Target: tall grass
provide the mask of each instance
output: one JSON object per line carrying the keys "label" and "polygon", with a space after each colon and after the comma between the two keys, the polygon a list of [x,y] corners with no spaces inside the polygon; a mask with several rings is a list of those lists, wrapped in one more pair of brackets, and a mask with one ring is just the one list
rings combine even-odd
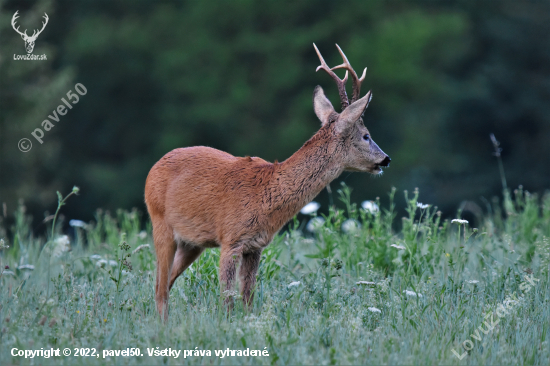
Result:
{"label": "tall grass", "polygon": [[[15,211],[12,227],[6,228],[0,221],[0,237],[4,242],[0,255],[0,364],[98,364],[97,358],[73,356],[34,360],[11,356],[11,349],[69,348],[122,349],[138,347],[145,356],[111,357],[101,362],[125,364],[355,364],[547,364],[550,354],[547,336],[550,323],[549,291],[550,247],[550,193],[541,198],[520,187],[512,192],[505,189],[501,202],[494,202],[477,228],[444,220],[435,206],[420,202],[420,191],[398,193],[394,188],[389,194],[390,205],[379,210],[367,210],[350,202],[350,189],[343,185],[338,193],[344,208],[331,207],[311,233],[305,229],[307,221],[320,217],[300,215],[263,251],[253,309],[247,313],[239,300],[232,312],[227,313],[220,296],[218,277],[219,249],[207,250],[177,281],[170,295],[170,320],[164,325],[157,315],[154,300],[155,258],[150,225],[142,227],[138,211],[97,212],[93,222],[76,225],[69,238],[62,235],[60,224],[53,228],[49,239],[34,237],[23,204]],[[501,318],[499,324],[479,341],[470,337],[486,320],[486,315],[517,294],[518,298],[513,311]],[[183,350],[212,350],[212,356],[149,357],[146,349],[158,347]],[[269,351],[269,357],[215,357],[214,349],[265,349]],[[528,293],[521,287],[527,274],[539,280]],[[464,340],[472,340],[473,346],[461,360],[453,354],[452,349],[462,356]],[[394,203],[405,199],[406,215],[400,218]]]}

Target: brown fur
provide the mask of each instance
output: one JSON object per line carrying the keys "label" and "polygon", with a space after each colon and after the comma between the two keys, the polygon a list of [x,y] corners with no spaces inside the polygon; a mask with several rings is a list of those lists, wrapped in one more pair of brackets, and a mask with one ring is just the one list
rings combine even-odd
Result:
{"label": "brown fur", "polygon": [[221,247],[220,276],[222,291],[231,290],[235,281],[237,264],[241,262],[240,272],[241,290],[245,304],[251,304],[261,252],[270,243],[277,232],[330,182],[339,176],[345,169],[379,173],[384,160],[389,158],[371,141],[361,139],[369,132],[364,126],[361,117],[370,99],[370,93],[348,107],[340,114],[336,113],[320,87],[316,87],[314,98],[315,111],[322,122],[322,128],[294,154],[282,163],[270,163],[258,157],[235,157],[227,153],[208,147],[200,146],[175,149],[164,156],[153,166],[147,178],[145,189],[145,199],[152,222],[157,261],[156,301],[159,313],[167,320],[169,291],[175,280],[202,252],[204,248]]}

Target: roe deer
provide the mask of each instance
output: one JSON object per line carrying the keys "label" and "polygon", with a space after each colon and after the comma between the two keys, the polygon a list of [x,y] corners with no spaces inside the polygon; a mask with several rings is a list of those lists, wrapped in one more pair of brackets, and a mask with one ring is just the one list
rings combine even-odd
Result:
{"label": "roe deer", "polygon": [[[313,92],[314,110],[322,125],[318,132],[288,159],[280,163],[270,163],[258,157],[237,157],[209,147],[199,146],[175,149],[163,156],[150,170],[145,184],[145,201],[152,221],[154,242],[157,257],[156,298],[157,309],[162,318],[168,319],[168,297],[175,280],[198,258],[205,248],[221,247],[219,274],[222,293],[231,290],[235,282],[236,266],[240,260],[241,293],[246,306],[251,305],[261,253],[280,229],[327,185],[344,171],[361,171],[379,175],[391,160],[375,143],[363,123],[362,116],[371,99],[371,92],[360,98],[360,87],[365,77],[366,67],[360,79],[337,44],[344,63],[330,69],[314,44],[321,65],[317,68],[326,71],[336,82],[343,112],[337,113],[319,85]],[[353,80],[353,97],[349,102],[345,88],[349,71]],[[347,70],[344,79],[340,79],[332,70],[340,68]]]}

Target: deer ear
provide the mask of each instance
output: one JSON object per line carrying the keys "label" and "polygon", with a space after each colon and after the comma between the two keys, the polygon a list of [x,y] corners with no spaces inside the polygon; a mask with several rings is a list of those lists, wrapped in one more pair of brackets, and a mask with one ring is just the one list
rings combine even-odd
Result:
{"label": "deer ear", "polygon": [[341,131],[348,127],[352,123],[356,121],[361,118],[369,103],[372,97],[370,90],[364,97],[356,101],[350,105],[341,113],[339,118],[337,127]]}
{"label": "deer ear", "polygon": [[323,127],[329,122],[329,118],[332,113],[336,113],[331,103],[325,95],[323,90],[320,86],[316,86],[313,95],[313,101],[314,109],[315,113],[321,122]]}

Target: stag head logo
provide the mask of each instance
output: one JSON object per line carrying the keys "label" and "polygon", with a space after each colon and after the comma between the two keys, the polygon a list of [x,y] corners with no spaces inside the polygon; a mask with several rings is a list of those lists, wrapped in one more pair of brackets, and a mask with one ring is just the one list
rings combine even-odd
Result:
{"label": "stag head logo", "polygon": [[43,17],[46,20],[42,24],[42,29],[38,30],[34,30],[32,36],[27,36],[27,29],[23,32],[19,31],[19,25],[16,29],[16,20],[19,16],[17,10],[12,19],[11,23],[13,28],[16,32],[20,34],[25,43],[25,47],[28,54],[32,53],[35,45],[35,42],[38,36],[43,31],[47,24],[49,19],[46,13]]}

